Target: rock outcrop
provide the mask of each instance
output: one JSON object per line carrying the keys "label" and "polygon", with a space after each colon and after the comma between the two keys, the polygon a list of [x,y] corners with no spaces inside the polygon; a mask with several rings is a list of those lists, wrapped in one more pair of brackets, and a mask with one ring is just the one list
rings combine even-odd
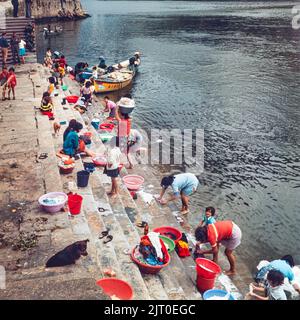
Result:
{"label": "rock outcrop", "polygon": [[[32,15],[36,20],[60,19],[78,19],[85,18],[89,16],[85,11],[82,6],[80,0],[32,0]],[[1,6],[6,9],[7,15],[12,16],[12,8],[11,1],[4,1],[4,2],[0,0]],[[19,0],[19,15],[25,16],[24,4],[24,0]]]}
{"label": "rock outcrop", "polygon": [[53,18],[59,18],[72,19],[83,18],[87,16],[85,12],[82,7],[80,0],[50,0],[52,1],[46,0],[33,0],[32,14],[36,19]]}

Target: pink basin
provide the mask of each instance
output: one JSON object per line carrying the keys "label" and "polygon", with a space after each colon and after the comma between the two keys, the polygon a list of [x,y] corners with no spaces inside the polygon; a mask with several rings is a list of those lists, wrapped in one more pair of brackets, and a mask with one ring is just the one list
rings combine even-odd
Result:
{"label": "pink basin", "polygon": [[123,177],[123,181],[127,188],[132,191],[136,191],[140,189],[144,182],[144,178],[138,175],[127,175]]}

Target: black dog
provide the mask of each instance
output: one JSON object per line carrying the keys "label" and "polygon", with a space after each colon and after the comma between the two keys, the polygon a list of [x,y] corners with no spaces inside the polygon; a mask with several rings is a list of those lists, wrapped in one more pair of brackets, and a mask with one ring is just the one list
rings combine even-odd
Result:
{"label": "black dog", "polygon": [[75,264],[76,260],[77,260],[82,256],[80,255],[86,256],[88,255],[87,250],[87,242],[89,242],[88,238],[87,240],[78,241],[68,246],[61,251],[57,253],[48,260],[46,264],[46,267],[57,267]]}

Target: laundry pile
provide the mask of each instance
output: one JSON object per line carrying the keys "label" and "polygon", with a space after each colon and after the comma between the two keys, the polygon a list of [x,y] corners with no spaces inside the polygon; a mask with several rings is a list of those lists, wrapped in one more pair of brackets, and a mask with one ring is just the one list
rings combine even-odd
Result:
{"label": "laundry pile", "polygon": [[154,266],[157,265],[162,265],[166,263],[167,263],[168,254],[167,249],[164,243],[159,237],[159,233],[153,232],[149,232],[148,234],[142,237],[139,245],[139,249],[135,251],[135,258],[139,260],[140,262]]}

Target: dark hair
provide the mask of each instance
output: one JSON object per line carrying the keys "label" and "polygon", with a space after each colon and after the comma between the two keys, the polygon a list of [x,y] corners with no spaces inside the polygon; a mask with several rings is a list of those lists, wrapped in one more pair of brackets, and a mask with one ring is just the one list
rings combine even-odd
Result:
{"label": "dark hair", "polygon": [[267,275],[267,280],[270,281],[273,286],[278,286],[283,284],[284,282],[284,275],[280,271],[273,269],[269,271]]}
{"label": "dark hair", "polygon": [[55,63],[54,67],[57,68],[59,68],[59,64],[57,63]]}
{"label": "dark hair", "polygon": [[175,177],[172,175],[165,177],[161,180],[161,186],[166,188],[170,186],[174,181]]}
{"label": "dark hair", "polygon": [[293,257],[290,255],[286,255],[284,256],[279,260],[283,260],[285,261],[292,267],[296,266],[295,265]]}
{"label": "dark hair", "polygon": [[74,126],[74,131],[79,132],[81,129],[82,131],[83,125],[81,123],[77,122],[76,123]]}
{"label": "dark hair", "polygon": [[91,81],[88,81],[85,83],[85,87],[88,88],[92,85]]}
{"label": "dark hair", "polygon": [[124,96],[124,97],[132,99],[132,95],[129,93],[125,95]]}
{"label": "dark hair", "polygon": [[108,99],[109,101],[109,97],[107,96],[105,96],[104,99]]}
{"label": "dark hair", "polygon": [[12,72],[10,71],[15,72],[15,69],[12,67],[10,67],[8,71],[10,72]]}
{"label": "dark hair", "polygon": [[61,55],[61,58],[65,58],[65,56],[63,55]]}
{"label": "dark hair", "polygon": [[49,97],[50,95],[48,91],[46,91],[45,93],[44,91],[42,98]]}
{"label": "dark hair", "polygon": [[195,231],[195,236],[196,240],[202,242],[200,243],[204,243],[208,241],[207,234],[207,226],[203,226],[205,227],[197,227]]}
{"label": "dark hair", "polygon": [[49,96],[45,96],[44,99],[43,98],[45,104],[47,104],[51,103],[51,97]]}
{"label": "dark hair", "polygon": [[50,50],[51,52],[51,48],[48,47],[47,50],[48,52]]}
{"label": "dark hair", "polygon": [[70,129],[74,129],[76,125],[77,122],[76,119],[71,119],[69,122],[68,128]]}
{"label": "dark hair", "polygon": [[213,207],[207,207],[205,210],[206,213],[207,211],[211,212],[211,215],[214,216],[215,214],[215,208]]}
{"label": "dark hair", "polygon": [[49,77],[49,79],[48,79],[51,84],[55,84],[56,81],[54,77]]}

